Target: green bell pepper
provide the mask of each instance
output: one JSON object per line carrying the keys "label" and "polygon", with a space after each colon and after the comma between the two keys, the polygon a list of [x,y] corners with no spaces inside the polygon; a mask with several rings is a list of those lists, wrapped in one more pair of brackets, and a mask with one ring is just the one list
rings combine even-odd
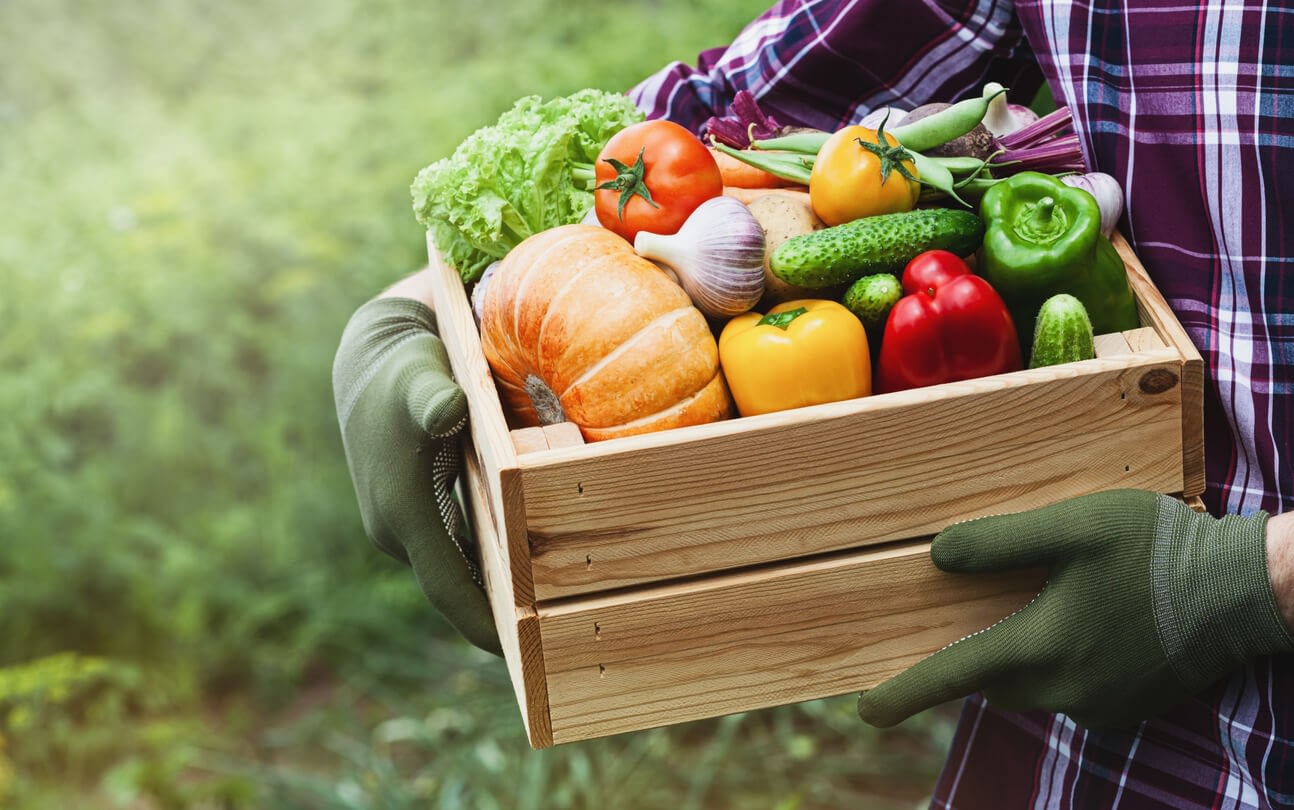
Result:
{"label": "green bell pepper", "polygon": [[978,270],[1007,302],[1022,338],[1029,335],[1041,304],[1055,294],[1069,293],[1083,302],[1097,334],[1127,330],[1140,326],[1137,310],[1122,259],[1100,228],[1100,212],[1095,198],[1085,190],[1068,186],[1052,175],[1026,170],[996,183],[983,196],[979,212],[987,227],[978,258]]}

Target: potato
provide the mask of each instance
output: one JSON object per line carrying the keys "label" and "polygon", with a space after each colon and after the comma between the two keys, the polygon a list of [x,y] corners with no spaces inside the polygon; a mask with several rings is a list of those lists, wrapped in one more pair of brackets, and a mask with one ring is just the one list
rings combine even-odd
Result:
{"label": "potato", "polygon": [[765,309],[778,303],[799,298],[839,298],[839,290],[810,289],[789,284],[773,274],[768,267],[768,258],[776,248],[788,239],[824,228],[826,224],[814,214],[807,191],[781,189],[771,193],[766,193],[755,196],[746,203],[748,207],[765,232],[766,248],[764,267],[765,291],[759,306]]}

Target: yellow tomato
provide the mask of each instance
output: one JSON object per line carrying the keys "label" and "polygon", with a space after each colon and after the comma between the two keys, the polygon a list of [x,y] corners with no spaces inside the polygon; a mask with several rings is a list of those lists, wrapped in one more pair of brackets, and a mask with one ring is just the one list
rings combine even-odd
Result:
{"label": "yellow tomato", "polygon": [[721,366],[739,413],[745,416],[865,396],[871,393],[871,361],[865,330],[856,316],[838,302],[820,299],[798,299],[774,306],[766,316],[749,312],[731,319],[722,330],[718,343]]}
{"label": "yellow tomato", "polygon": [[810,201],[816,215],[830,226],[873,215],[909,211],[915,207],[920,193],[917,170],[909,155],[892,135],[858,125],[851,125],[837,131],[824,143],[815,160],[809,183]]}

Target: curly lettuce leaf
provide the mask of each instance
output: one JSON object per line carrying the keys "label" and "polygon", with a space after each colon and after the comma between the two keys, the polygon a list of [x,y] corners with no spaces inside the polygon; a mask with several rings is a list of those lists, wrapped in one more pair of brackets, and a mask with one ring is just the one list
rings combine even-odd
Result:
{"label": "curly lettuce leaf", "polygon": [[467,137],[451,155],[422,168],[411,185],[414,215],[430,232],[444,259],[456,267],[465,283],[477,280],[486,267],[528,236],[549,228],[580,221],[594,202],[589,182],[575,177],[578,170],[588,171],[608,139],[621,129],[645,118],[626,95],[591,89],[545,101],[537,96],[522,97],[492,125],[483,127]]}

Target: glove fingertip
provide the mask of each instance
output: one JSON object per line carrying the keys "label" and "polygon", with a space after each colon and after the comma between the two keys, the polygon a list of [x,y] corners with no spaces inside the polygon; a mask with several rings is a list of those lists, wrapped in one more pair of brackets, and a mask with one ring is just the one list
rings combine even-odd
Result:
{"label": "glove fingertip", "polygon": [[973,521],[969,521],[952,525],[939,532],[931,541],[930,556],[932,561],[939,570],[951,573],[968,573],[974,569],[978,551],[982,546]]}
{"label": "glove fingertip", "polygon": [[434,375],[437,379],[424,379],[422,384],[418,389],[411,392],[410,399],[411,414],[415,421],[428,435],[439,436],[452,432],[460,426],[468,414],[468,403],[465,395],[459,386],[439,375]]}
{"label": "glove fingertip", "polygon": [[902,718],[895,718],[892,712],[885,711],[885,707],[874,699],[870,699],[871,691],[861,692],[857,702],[856,711],[861,721],[876,728],[890,728],[898,724]]}

